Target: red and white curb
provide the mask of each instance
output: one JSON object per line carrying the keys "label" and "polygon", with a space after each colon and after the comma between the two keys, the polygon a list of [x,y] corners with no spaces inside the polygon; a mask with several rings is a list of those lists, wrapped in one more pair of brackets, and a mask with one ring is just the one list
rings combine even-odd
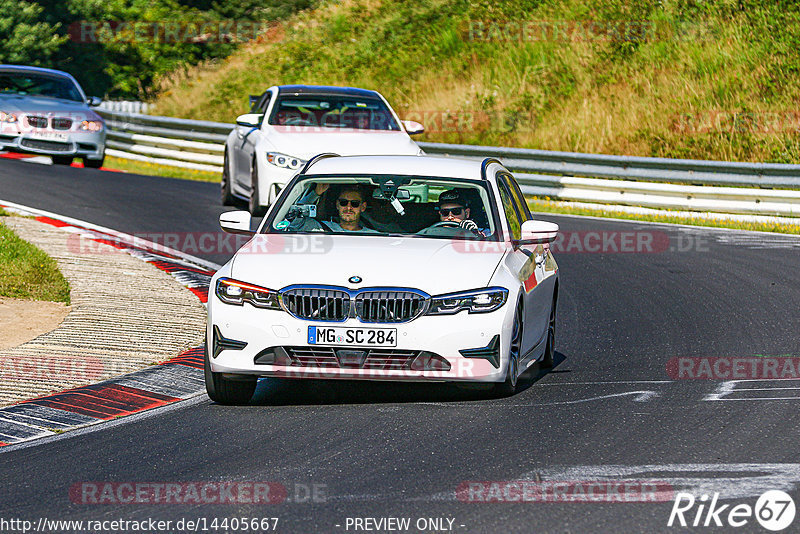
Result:
{"label": "red and white curb", "polygon": [[[183,352],[176,357],[151,367],[96,384],[83,386],[25,401],[0,409],[0,447],[24,442],[159,407],[196,396],[205,391],[203,372],[203,346]],[[168,273],[197,296],[202,303],[207,303],[209,282],[218,265],[142,239],[93,224],[10,202],[0,200],[0,207],[7,211],[34,217],[39,221],[128,252]]]}

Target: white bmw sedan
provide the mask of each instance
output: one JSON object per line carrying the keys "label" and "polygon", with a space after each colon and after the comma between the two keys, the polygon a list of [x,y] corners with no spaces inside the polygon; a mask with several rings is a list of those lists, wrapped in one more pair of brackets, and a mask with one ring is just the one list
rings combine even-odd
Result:
{"label": "white bmw sedan", "polygon": [[247,201],[250,213],[260,217],[274,201],[279,191],[305,164],[311,156],[326,152],[347,155],[391,154],[404,155],[418,155],[423,152],[409,136],[424,132],[422,125],[413,121],[401,121],[383,97],[375,91],[345,87],[288,85],[271,87],[259,97],[253,97],[253,105],[250,113],[237,117],[235,127],[226,140],[221,188],[222,205],[234,205],[236,200]]}
{"label": "white bmw sedan", "polygon": [[252,396],[258,377],[315,378],[486,383],[500,394],[514,394],[519,376],[537,361],[545,367],[553,364],[556,308],[559,282],[558,269],[548,245],[557,237],[558,225],[533,219],[515,178],[495,158],[478,161],[426,156],[321,156],[312,158],[282,192],[256,232],[250,232],[251,217],[247,211],[229,212],[219,216],[223,230],[254,235],[213,277],[209,293],[205,369],[206,386],[210,398],[221,403],[247,403]]}

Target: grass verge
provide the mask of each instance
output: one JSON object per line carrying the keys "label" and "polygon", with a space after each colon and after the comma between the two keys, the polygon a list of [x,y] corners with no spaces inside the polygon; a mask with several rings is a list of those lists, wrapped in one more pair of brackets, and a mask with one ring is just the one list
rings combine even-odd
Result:
{"label": "grass verge", "polygon": [[[69,284],[60,272],[55,261],[41,250],[20,238],[0,220],[0,264],[3,268],[0,272],[0,296],[22,299],[70,303]],[[7,217],[8,213],[0,210],[0,217]]]}
{"label": "grass verge", "polygon": [[195,170],[150,163],[107,156],[104,165],[107,168],[131,173],[166,177],[208,182],[219,182],[221,177],[220,173]]}
{"label": "grass verge", "polygon": [[684,217],[673,214],[668,210],[664,210],[664,214],[637,214],[614,210],[613,206],[609,206],[609,210],[604,210],[574,206],[560,202],[538,199],[528,199],[528,204],[532,212],[588,216],[608,218],[697,226],[791,234],[800,234],[800,226],[791,224],[747,222],[743,221],[705,218],[692,218]]}

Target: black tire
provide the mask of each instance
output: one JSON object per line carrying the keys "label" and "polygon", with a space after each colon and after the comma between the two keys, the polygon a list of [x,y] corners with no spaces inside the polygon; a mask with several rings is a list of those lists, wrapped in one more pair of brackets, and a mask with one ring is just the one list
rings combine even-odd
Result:
{"label": "black tire", "polygon": [[506,397],[514,395],[517,391],[518,387],[518,373],[524,322],[522,303],[520,302],[517,307],[515,315],[511,339],[509,343],[509,358],[507,366],[507,375],[505,381],[494,385],[493,390],[493,394],[498,397]]}
{"label": "black tire", "polygon": [[540,362],[541,368],[552,368],[554,364],[554,359],[555,351],[554,346],[555,342],[556,306],[556,302],[554,298],[552,306],[548,327],[548,332],[545,352]]}
{"label": "black tire", "polygon": [[54,165],[64,165],[68,166],[72,164],[73,160],[73,156],[57,156],[55,155],[51,157]]}
{"label": "black tire", "polygon": [[232,193],[232,189],[229,168],[229,160],[227,148],[224,153],[224,158],[222,175],[221,180],[221,202],[223,206],[235,206],[236,200]]}
{"label": "black tire", "polygon": [[82,159],[84,168],[89,168],[98,169],[102,167],[104,163],[104,155],[100,160],[85,158]]}
{"label": "black tire", "polygon": [[257,164],[254,160],[251,176],[251,190],[248,207],[252,216],[257,217],[263,217],[266,212],[266,207],[259,204],[259,197],[258,174]]}
{"label": "black tire", "polygon": [[253,376],[242,375],[242,378],[234,380],[224,378],[221,373],[212,372],[210,368],[208,350],[207,346],[204,350],[204,375],[207,394],[211,400],[223,405],[241,405],[249,403],[255,390],[257,383],[257,377]]}

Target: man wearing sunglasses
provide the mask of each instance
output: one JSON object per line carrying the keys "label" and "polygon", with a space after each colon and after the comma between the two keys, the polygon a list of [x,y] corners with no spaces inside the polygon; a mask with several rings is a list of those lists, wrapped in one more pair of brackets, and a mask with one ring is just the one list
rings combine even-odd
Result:
{"label": "man wearing sunglasses", "polygon": [[[346,185],[340,191],[335,204],[338,214],[338,220],[320,221],[313,218],[301,217],[287,218],[286,222],[280,228],[285,231],[319,231],[324,227],[335,232],[347,232],[378,233],[377,231],[361,224],[361,217],[367,206],[363,190],[358,185]],[[298,205],[316,204],[318,200],[329,188],[330,184],[320,183],[310,189],[297,201]]]}
{"label": "man wearing sunglasses", "polygon": [[[339,216],[338,226],[344,231],[361,231],[370,232],[373,231],[364,227],[360,224],[360,218],[362,214],[366,209],[366,202],[363,194],[361,190],[355,186],[347,186],[339,193],[336,206]],[[327,223],[331,225],[337,225],[337,223]]]}
{"label": "man wearing sunglasses", "polygon": [[470,209],[467,205],[466,200],[460,192],[456,189],[452,189],[444,192],[440,195],[437,209],[440,217],[440,222],[449,222],[458,223],[460,227],[473,233],[480,236],[485,236],[485,232],[478,228],[477,224],[470,219]]}

